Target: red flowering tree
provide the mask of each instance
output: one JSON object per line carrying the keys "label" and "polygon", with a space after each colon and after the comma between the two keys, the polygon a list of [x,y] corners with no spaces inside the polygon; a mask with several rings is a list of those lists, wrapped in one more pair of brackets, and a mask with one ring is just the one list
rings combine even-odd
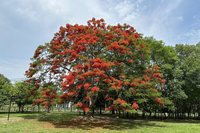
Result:
{"label": "red flowering tree", "polygon": [[158,66],[148,66],[149,52],[148,44],[143,43],[141,40],[142,36],[136,32],[134,28],[126,24],[114,26],[106,25],[103,19],[97,20],[93,19],[88,21],[88,25],[73,25],[67,24],[66,27],[60,27],[60,31],[56,33],[51,42],[43,46],[39,46],[36,50],[29,69],[26,73],[29,82],[35,83],[36,87],[32,91],[32,95],[36,91],[41,88],[41,84],[46,83],[60,86],[61,90],[44,90],[42,102],[47,103],[45,102],[53,101],[56,97],[51,96],[47,98],[47,94],[53,94],[58,91],[62,91],[62,95],[60,97],[60,103],[68,101],[75,103],[77,107],[81,108],[87,112],[91,110],[94,110],[99,94],[103,95],[107,106],[106,110],[123,110],[125,111],[136,110],[140,108],[140,104],[151,101],[164,106],[164,102],[160,96],[159,89],[161,89],[164,82],[162,79],[162,75],[159,73]]}

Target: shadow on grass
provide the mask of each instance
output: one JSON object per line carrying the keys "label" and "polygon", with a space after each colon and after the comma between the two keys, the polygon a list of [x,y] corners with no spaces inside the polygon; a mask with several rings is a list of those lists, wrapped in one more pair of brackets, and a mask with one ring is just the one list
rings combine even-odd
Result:
{"label": "shadow on grass", "polygon": [[67,121],[69,121],[73,119],[74,118],[78,117],[78,114],[74,113],[65,113],[67,112],[63,113],[57,113],[53,112],[55,113],[43,113],[38,116],[38,120],[41,121],[45,121],[50,122],[54,124],[59,124],[57,125],[65,123]]}
{"label": "shadow on grass", "polygon": [[49,113],[44,113],[38,116],[38,118],[39,121],[45,121],[49,122],[53,124],[55,128],[72,128],[86,130],[90,130],[97,127],[112,130],[116,130],[135,129],[145,127],[163,127],[165,126],[156,125],[154,122],[142,120],[138,120],[122,119],[114,117],[106,116],[105,115],[101,116],[95,116],[95,118],[86,119],[88,118],[87,117],[79,116],[75,113],[53,113],[47,114]]}
{"label": "shadow on grass", "polygon": [[[22,117],[28,119],[33,119],[37,118],[38,114],[39,113],[33,112],[22,112],[24,113],[20,112],[10,112],[10,117]],[[8,112],[0,112],[0,118],[7,118],[8,116]]]}
{"label": "shadow on grass", "polygon": [[165,120],[162,122],[175,123],[181,123],[194,124],[200,124],[200,120],[190,119],[168,119],[170,120]]}
{"label": "shadow on grass", "polygon": [[39,115],[38,113],[34,113],[30,114],[24,114],[17,117],[23,117],[25,119],[37,119]]}

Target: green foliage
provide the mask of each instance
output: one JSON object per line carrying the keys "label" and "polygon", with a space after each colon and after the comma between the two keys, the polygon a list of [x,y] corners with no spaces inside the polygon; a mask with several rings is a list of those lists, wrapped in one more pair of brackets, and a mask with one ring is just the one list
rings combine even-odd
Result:
{"label": "green foliage", "polygon": [[32,99],[30,98],[26,98],[26,97],[29,93],[31,89],[32,88],[34,87],[30,84],[26,82],[21,81],[23,82],[16,82],[14,85],[13,90],[14,94],[13,97],[14,95],[14,100],[17,105],[18,105],[19,109],[19,111],[22,110],[23,112],[23,106],[26,104],[30,104],[32,103]]}
{"label": "green foliage", "polygon": [[[177,91],[178,87],[177,89],[174,85],[180,85],[180,83],[177,79],[176,81],[176,75],[179,70],[179,69],[176,68],[176,64],[179,60],[176,52],[173,46],[165,46],[163,42],[164,41],[158,41],[152,37],[145,37],[144,40],[144,42],[148,43],[150,48],[151,53],[150,56],[150,61],[149,61],[152,65],[157,64],[161,69],[161,73],[163,74],[165,81],[164,89],[162,89],[162,95],[172,100],[177,96],[172,93],[175,91]],[[170,103],[169,101],[168,103]],[[181,98],[182,100],[182,97]]]}
{"label": "green foliage", "polygon": [[3,105],[7,104],[9,99],[10,99],[10,92],[9,91],[12,86],[9,79],[4,76],[5,75],[0,74],[0,107]]}
{"label": "green foliage", "polygon": [[163,42],[155,40],[153,37],[148,37],[144,38],[145,42],[150,44],[151,54],[150,64],[157,64],[161,69],[164,76],[166,82],[165,83],[164,90],[162,90],[162,94],[170,99],[171,99],[175,106],[177,111],[182,112],[190,112],[192,111],[199,112],[200,106],[199,107],[200,98],[199,93],[200,95],[200,43],[196,45],[190,45],[178,44],[174,47],[170,46],[165,46]]}
{"label": "green foliage", "polygon": [[195,45],[189,45],[177,44],[175,48],[178,56],[180,60],[178,63],[179,67],[179,70],[182,71],[180,75],[179,76],[181,77],[182,74],[182,78],[179,78],[181,81],[182,82],[181,87],[184,92],[187,96],[187,98],[184,102],[184,110],[188,112],[195,111],[195,112],[199,112],[200,106],[199,107],[200,97],[200,56],[200,49],[199,44]]}

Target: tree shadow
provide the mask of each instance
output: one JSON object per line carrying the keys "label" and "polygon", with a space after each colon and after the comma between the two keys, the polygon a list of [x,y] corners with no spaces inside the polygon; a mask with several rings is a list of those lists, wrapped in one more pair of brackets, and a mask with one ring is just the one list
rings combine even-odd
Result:
{"label": "tree shadow", "polygon": [[35,112],[13,112],[9,115],[16,117],[21,117],[25,119],[37,119],[39,114],[41,113]]}
{"label": "tree shadow", "polygon": [[37,119],[38,118],[38,114],[37,113],[33,114],[20,115],[17,117],[23,117],[25,119]]}
{"label": "tree shadow", "polygon": [[196,124],[200,123],[200,120],[190,119],[167,119],[169,120],[165,120],[162,122],[175,123],[181,123],[194,124],[195,123]]}
{"label": "tree shadow", "polygon": [[[86,130],[90,130],[95,128],[99,128],[111,130],[119,130],[133,129],[137,129],[145,127],[168,127],[163,125],[157,124],[157,122],[161,122],[178,123],[189,123],[187,124],[194,123],[199,123],[200,121],[198,120],[176,120],[172,119],[162,120],[150,119],[146,120],[142,119],[128,119],[118,118],[109,114],[101,115],[95,115],[95,117],[94,118],[90,117],[86,117],[80,116],[76,112],[72,112],[44,113],[36,113],[27,112],[25,113],[11,113],[11,116],[14,115],[17,117],[21,117],[25,119],[35,119],[39,121],[43,121],[51,123],[55,128],[70,128]],[[2,114],[2,118],[4,117],[5,119],[5,115],[7,115],[8,114],[4,112],[4,113],[0,113],[1,114]]]}
{"label": "tree shadow", "polygon": [[58,112],[60,113],[43,113],[38,116],[38,120],[41,121],[45,121],[50,122],[54,124],[61,124],[66,122],[64,121],[70,121],[72,119],[77,117],[79,115],[76,113],[62,113]]}
{"label": "tree shadow", "polygon": [[101,128],[111,130],[118,130],[135,129],[144,127],[166,127],[155,124],[154,122],[144,120],[140,120],[124,119],[108,116],[103,115],[101,116],[96,116],[93,118],[89,117],[91,118],[80,116],[77,115],[79,114],[71,113],[53,113],[47,114],[49,113],[43,113],[45,114],[41,114],[38,118],[39,121],[45,121],[49,122],[53,124],[55,128],[70,128],[86,130],[90,130],[94,128]]}

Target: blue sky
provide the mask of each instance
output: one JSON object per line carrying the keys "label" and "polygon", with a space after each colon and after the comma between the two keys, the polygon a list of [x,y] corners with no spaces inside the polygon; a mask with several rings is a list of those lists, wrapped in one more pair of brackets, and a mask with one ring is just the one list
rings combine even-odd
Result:
{"label": "blue sky", "polygon": [[200,40],[200,1],[196,0],[1,0],[0,9],[0,72],[13,81],[20,80],[25,78],[24,73],[29,67],[30,59],[33,55],[35,50],[38,46],[50,41],[53,37],[54,33],[58,31],[60,26],[64,26],[68,23],[73,24],[86,24],[87,21],[93,17],[98,18],[104,18],[107,24],[111,24],[126,23],[132,25],[137,31],[145,36],[153,36],[158,40],[163,40],[167,45],[184,44],[197,44]]}

